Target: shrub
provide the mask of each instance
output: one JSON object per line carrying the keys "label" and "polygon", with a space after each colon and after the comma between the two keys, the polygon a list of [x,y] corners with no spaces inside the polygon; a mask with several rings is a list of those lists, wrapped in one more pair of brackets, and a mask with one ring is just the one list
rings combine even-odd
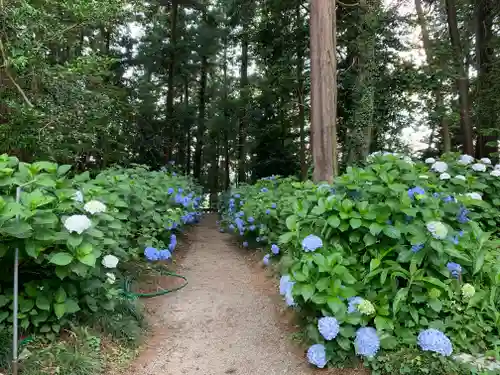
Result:
{"label": "shrub", "polygon": [[[108,312],[113,311],[122,294],[121,277],[125,262],[141,257],[146,247],[169,248],[170,253],[175,247],[176,241],[175,234],[182,226],[196,222],[199,215],[196,211],[200,200],[199,192],[190,179],[164,172],[154,172],[140,166],[128,169],[114,168],[103,171],[95,179],[91,179],[88,172],[71,177],[69,173],[71,166],[46,162],[24,163],[3,154],[0,158],[0,258],[4,271],[0,279],[0,330],[12,322],[12,269],[14,249],[20,248],[20,275],[19,316],[21,329],[39,332],[53,338],[78,312],[85,313]],[[20,202],[16,203],[16,190],[18,186],[22,187]]]}
{"label": "shrub", "polygon": [[[425,163],[416,163],[405,157],[390,155],[372,155],[364,168],[350,168],[331,185],[272,178],[235,190],[222,209],[222,226],[249,241],[258,242],[271,248],[267,260],[277,262],[282,275],[280,291],[289,306],[296,306],[308,321],[307,333],[312,344],[309,361],[321,368],[324,358],[331,363],[343,362],[355,354],[372,358],[381,349],[418,348],[448,356],[452,350],[476,353],[496,349],[499,326],[497,305],[500,301],[497,288],[500,278],[498,243],[492,235],[497,229],[496,219],[500,216],[496,196],[500,183],[499,172],[485,160],[481,163],[453,155],[445,155],[442,161],[429,160]],[[318,323],[324,317],[334,317],[340,329],[326,328]],[[464,178],[455,178],[459,172]]]}

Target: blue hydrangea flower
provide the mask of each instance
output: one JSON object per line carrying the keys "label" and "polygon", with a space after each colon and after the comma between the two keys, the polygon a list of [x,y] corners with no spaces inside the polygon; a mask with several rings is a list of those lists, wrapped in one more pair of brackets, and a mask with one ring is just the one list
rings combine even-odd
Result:
{"label": "blue hydrangea flower", "polygon": [[268,189],[264,187],[264,188],[261,189],[261,192],[265,193],[268,192]]}
{"label": "blue hydrangea flower", "polygon": [[337,337],[338,334],[340,330],[340,327],[338,321],[333,317],[323,317],[318,320],[318,330],[325,340],[332,340]]}
{"label": "blue hydrangea flower", "polygon": [[256,239],[256,242],[260,242],[261,240],[260,236],[259,238],[258,236]]}
{"label": "blue hydrangea flower", "polygon": [[224,228],[219,228],[220,233],[224,233]]}
{"label": "blue hydrangea flower", "polygon": [[246,247],[244,248],[248,247],[248,243],[249,242],[245,241],[242,243],[243,247]]}
{"label": "blue hydrangea flower", "polygon": [[470,221],[470,220],[467,215],[468,215],[470,211],[465,208],[464,206],[460,207],[459,213],[457,215],[457,221],[462,224],[464,224]]}
{"label": "blue hydrangea flower", "polygon": [[265,213],[268,215],[272,212],[271,211],[270,209],[266,209]]}
{"label": "blue hydrangea flower", "polygon": [[362,302],[363,302],[363,298],[356,296],[357,297],[352,297],[348,298],[348,313],[354,313],[358,311],[357,308],[358,305]]}
{"label": "blue hydrangea flower", "polygon": [[452,275],[454,277],[458,279],[462,271],[462,267],[458,264],[453,262],[449,262],[447,265],[447,268]]}
{"label": "blue hydrangea flower", "polygon": [[314,251],[323,246],[323,242],[322,241],[319,237],[312,234],[307,236],[307,237],[303,239],[302,244],[303,250],[307,252],[311,252]]}
{"label": "blue hydrangea flower", "polygon": [[158,250],[156,248],[150,247],[146,247],[144,251],[144,254],[147,260],[152,261],[156,261],[160,259],[160,255]]}
{"label": "blue hydrangea flower", "polygon": [[229,227],[230,230],[234,231],[236,229],[234,225],[232,224],[230,224]]}
{"label": "blue hydrangea flower", "polygon": [[284,296],[289,290],[291,290],[295,282],[291,280],[290,276],[288,275],[283,275],[280,279],[280,287],[279,285],[280,295]]}
{"label": "blue hydrangea flower", "polygon": [[272,253],[276,255],[280,252],[280,251],[279,247],[275,244],[272,244],[271,249]]}
{"label": "blue hydrangea flower", "polygon": [[178,188],[178,192],[181,193],[183,192],[183,189],[182,188]]}
{"label": "blue hydrangea flower", "polygon": [[315,344],[310,347],[309,348],[307,352],[307,358],[309,362],[310,363],[315,366],[319,368],[323,368],[325,367],[327,362],[326,355],[326,350],[324,345],[320,344]]}
{"label": "blue hydrangea flower", "polygon": [[444,202],[446,203],[455,202],[456,200],[453,196],[449,195],[451,196],[445,196],[443,199]]}
{"label": "blue hydrangea flower", "polygon": [[240,198],[240,194],[235,194],[234,197],[236,198]]}
{"label": "blue hydrangea flower", "polygon": [[254,218],[252,217],[248,217],[248,220],[247,218],[248,223],[252,224],[254,222]]}
{"label": "blue hydrangea flower", "polygon": [[422,249],[423,249],[425,245],[422,243],[418,244],[416,244],[411,247],[411,251],[415,253],[416,253]]}
{"label": "blue hydrangea flower", "polygon": [[250,231],[255,231],[256,230],[256,226],[255,225],[251,225],[249,228]]}
{"label": "blue hydrangea flower", "polygon": [[271,206],[271,208],[275,209],[277,206],[277,204],[276,203],[272,203]]}
{"label": "blue hydrangea flower", "polygon": [[434,352],[440,354],[444,356],[449,356],[453,353],[452,343],[446,335],[440,331],[435,329],[426,329],[418,334],[417,342],[420,348],[424,351],[429,351]]}
{"label": "blue hydrangea flower", "polygon": [[412,199],[416,198],[414,197],[419,195],[423,195],[425,194],[425,190],[422,188],[418,186],[415,187],[408,190],[408,196]]}
{"label": "blue hydrangea flower", "polygon": [[358,355],[364,356],[369,358],[374,357],[377,353],[380,347],[380,341],[375,328],[371,327],[364,327],[357,330],[355,340],[355,348]]}
{"label": "blue hydrangea flower", "polygon": [[170,195],[174,193],[174,190],[171,186],[169,189],[168,187],[167,193]]}
{"label": "blue hydrangea flower", "polygon": [[270,254],[266,254],[263,258],[263,261],[264,265],[268,266],[269,264],[270,256],[271,256]]}
{"label": "blue hydrangea flower", "polygon": [[292,294],[293,284],[292,285],[285,295],[285,301],[287,305],[287,306],[291,307],[295,305],[295,302]]}
{"label": "blue hydrangea flower", "polygon": [[159,251],[159,260],[167,260],[171,258],[172,256],[170,251],[164,249]]}
{"label": "blue hydrangea flower", "polygon": [[450,237],[450,241],[455,245],[458,245],[459,243],[459,236],[457,235]]}

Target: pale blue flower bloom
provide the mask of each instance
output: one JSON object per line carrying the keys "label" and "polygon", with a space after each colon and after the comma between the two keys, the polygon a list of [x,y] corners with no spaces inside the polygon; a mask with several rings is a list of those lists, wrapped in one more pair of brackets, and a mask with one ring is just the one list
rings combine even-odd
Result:
{"label": "pale blue flower bloom", "polygon": [[424,351],[429,351],[434,352],[440,354],[444,356],[449,356],[453,353],[452,343],[446,335],[440,331],[435,329],[426,329],[418,334],[417,342],[420,348]]}
{"label": "pale blue flower bloom", "polygon": [[333,317],[323,317],[318,320],[318,330],[325,340],[332,340],[337,337],[338,334],[340,330],[340,327],[338,321]]}
{"label": "pale blue flower bloom", "polygon": [[279,247],[275,244],[272,244],[271,249],[272,253],[276,255],[280,252],[280,251]]}
{"label": "pale blue flower bloom", "polygon": [[321,344],[315,344],[310,347],[309,348],[307,352],[307,358],[309,362],[310,363],[315,366],[319,368],[323,368],[325,367],[327,363],[325,346]]}
{"label": "pale blue flower bloom", "polygon": [[268,266],[269,264],[270,256],[271,256],[270,254],[266,254],[263,258],[263,261],[264,265]]}
{"label": "pale blue flower bloom", "polygon": [[309,252],[315,251],[317,249],[322,247],[323,245],[321,238],[312,234],[304,238],[302,242],[302,246],[304,250],[304,251]]}
{"label": "pale blue flower bloom", "polygon": [[357,330],[355,340],[355,344],[356,354],[370,358],[376,355],[380,347],[380,341],[375,328],[371,327],[364,327]]}

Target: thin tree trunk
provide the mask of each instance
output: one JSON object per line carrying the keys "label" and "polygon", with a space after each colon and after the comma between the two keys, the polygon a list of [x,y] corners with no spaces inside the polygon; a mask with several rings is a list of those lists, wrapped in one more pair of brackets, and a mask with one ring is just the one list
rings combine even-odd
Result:
{"label": "thin tree trunk", "polygon": [[228,93],[229,87],[227,71],[228,67],[227,58],[227,46],[228,42],[226,37],[224,40],[223,73],[224,85],[224,133],[223,131],[224,137],[223,141],[224,145],[224,189],[225,191],[229,190],[230,182],[230,163],[229,140],[229,135],[230,117],[228,109]]}
{"label": "thin tree trunk", "polygon": [[303,46],[300,42],[302,39],[302,21],[301,8],[302,2],[298,0],[296,8],[296,17],[297,39],[296,45],[297,61],[297,91],[298,99],[297,103],[298,107],[298,115],[297,120],[300,133],[300,154],[301,180],[303,181],[307,180],[308,170],[306,160],[306,151],[305,128],[305,118],[304,95],[304,78],[303,74],[304,66],[304,53]]}
{"label": "thin tree trunk", "polygon": [[172,0],[171,17],[171,21],[170,40],[169,51],[167,85],[166,112],[166,128],[164,133],[166,138],[166,157],[170,160],[172,154],[172,150],[174,142],[174,136],[175,132],[174,129],[175,125],[174,120],[174,108],[173,104],[174,96],[174,77],[176,60],[175,56],[177,41],[177,31],[178,9],[178,4],[177,0]]}
{"label": "thin tree trunk", "polygon": [[476,153],[476,158],[488,157],[498,152],[498,134],[495,128],[494,134],[485,134],[485,130],[496,127],[498,115],[495,106],[496,94],[491,88],[491,80],[496,78],[492,77],[494,51],[492,46],[493,38],[493,30],[494,9],[493,0],[475,0],[476,22],[476,65],[478,73],[476,89],[477,118],[476,125],[477,132]]}
{"label": "thin tree trunk", "polygon": [[241,72],[240,85],[240,89],[242,101],[242,110],[239,129],[238,140],[238,183],[242,183],[246,181],[246,147],[245,147],[248,124],[248,55],[249,39],[247,27],[244,25],[242,40]]}
{"label": "thin tree trunk", "polygon": [[187,153],[186,147],[188,139],[190,135],[189,127],[190,127],[188,115],[189,109],[189,85],[187,75],[184,79],[184,91],[183,100],[185,109],[183,118],[179,125],[183,127],[179,133],[178,150],[176,154],[176,161],[179,166],[184,169],[186,165],[186,157]]}
{"label": "thin tree trunk", "polygon": [[333,1],[328,0],[311,0],[310,7],[310,40],[311,74],[311,136],[314,146],[312,150],[314,163],[313,179],[318,182],[322,181],[333,182],[334,176],[338,173],[336,127],[336,89],[337,85],[336,78],[336,18]]}
{"label": "thin tree trunk", "polygon": [[459,99],[460,113],[462,133],[462,137],[463,153],[470,155],[474,155],[473,138],[473,131],[469,99],[469,78],[464,63],[464,57],[461,45],[460,36],[458,28],[456,2],[455,0],[446,0],[446,4],[447,20],[451,44],[453,50],[454,58],[456,65],[456,75],[457,73],[456,83]]}
{"label": "thin tree trunk", "polygon": [[195,150],[193,171],[193,175],[195,179],[200,180],[201,176],[202,155],[203,145],[203,139],[205,132],[205,119],[206,97],[206,92],[208,63],[208,59],[206,56],[202,56],[200,85],[199,98],[198,124],[197,128],[196,145]]}
{"label": "thin tree trunk", "polygon": [[[444,152],[451,152],[451,141],[448,122],[444,108],[444,102],[443,95],[440,89],[437,87],[432,91],[435,99],[434,117],[439,121],[442,138]],[[433,62],[434,54],[426,21],[422,5],[422,0],[415,0],[415,5],[417,13],[418,22],[421,28],[423,45],[426,56],[427,64],[426,69],[428,74],[431,74],[433,69]],[[442,69],[442,64],[439,64]],[[430,142],[432,142],[431,138]]]}

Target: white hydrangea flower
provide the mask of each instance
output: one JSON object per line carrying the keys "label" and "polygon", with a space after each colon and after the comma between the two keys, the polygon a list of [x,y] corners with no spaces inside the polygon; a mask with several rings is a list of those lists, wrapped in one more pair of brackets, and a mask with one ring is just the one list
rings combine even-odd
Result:
{"label": "white hydrangea flower", "polygon": [[425,175],[421,175],[420,174],[419,179],[426,179],[424,180],[429,179],[429,176]]}
{"label": "white hydrangea flower", "polygon": [[112,255],[107,255],[103,257],[102,261],[102,265],[106,268],[116,268],[117,264],[118,264],[119,260],[116,256]]}
{"label": "white hydrangea flower", "polygon": [[448,167],[447,163],[440,161],[436,161],[431,167],[432,170],[439,173],[443,173],[447,171]]}
{"label": "white hydrangea flower", "polygon": [[476,163],[472,165],[472,169],[475,171],[480,172],[485,172],[486,170],[486,165],[481,163]]}
{"label": "white hydrangea flower", "polygon": [[415,164],[411,158],[412,157],[407,156],[403,156],[401,159],[407,163],[411,165],[414,165]]}
{"label": "white hydrangea flower", "polygon": [[461,155],[458,160],[458,164],[464,165],[468,165],[472,163],[475,159],[472,156],[468,155]]}
{"label": "white hydrangea flower", "polygon": [[468,283],[467,283],[463,285],[461,289],[462,295],[465,299],[468,299],[473,297],[475,293],[475,289],[474,286]]}
{"label": "white hydrangea flower", "polygon": [[78,191],[74,194],[73,199],[75,201],[81,203],[83,203],[84,199],[83,194],[81,191]]}
{"label": "white hydrangea flower", "polygon": [[106,211],[106,204],[105,206],[102,202],[95,200],[94,200],[87,202],[84,206],[84,210],[92,214],[101,213]]}
{"label": "white hydrangea flower", "polygon": [[114,273],[106,273],[107,280],[105,281],[110,284],[114,284],[116,281],[116,277]]}
{"label": "white hydrangea flower", "polygon": [[431,221],[433,222],[429,222],[426,226],[429,232],[437,239],[445,239],[448,233],[448,231],[446,227],[442,222],[436,221]]}
{"label": "white hydrangea flower", "polygon": [[454,177],[454,178],[459,180],[466,181],[466,177],[462,175],[457,175],[455,176]]}
{"label": "white hydrangea flower", "polygon": [[490,174],[491,176],[496,177],[500,177],[500,170],[498,169],[496,169],[490,172]]}
{"label": "white hydrangea flower", "polygon": [[480,161],[484,164],[492,165],[490,164],[492,164],[491,159],[487,158],[481,158]]}
{"label": "white hydrangea flower", "polygon": [[471,199],[478,200],[482,200],[482,198],[481,194],[476,192],[471,192],[473,193],[466,193],[466,196],[470,197]]}
{"label": "white hydrangea flower", "polygon": [[495,170],[500,170],[500,164],[496,164],[494,167]]}
{"label": "white hydrangea flower", "polygon": [[428,164],[434,164],[436,161],[436,159],[432,158],[427,158],[426,160],[425,158],[425,163]]}
{"label": "white hydrangea flower", "polygon": [[75,232],[79,234],[82,234],[83,232],[91,227],[91,222],[89,218],[85,215],[72,215],[65,219],[63,223],[64,227],[71,233],[71,232]]}
{"label": "white hydrangea flower", "polygon": [[375,308],[371,302],[367,300],[363,299],[357,306],[358,311],[362,314],[365,315],[371,315],[375,314],[376,311]]}
{"label": "white hydrangea flower", "polygon": [[439,180],[448,180],[452,177],[447,173],[442,173],[439,178],[441,179]]}

